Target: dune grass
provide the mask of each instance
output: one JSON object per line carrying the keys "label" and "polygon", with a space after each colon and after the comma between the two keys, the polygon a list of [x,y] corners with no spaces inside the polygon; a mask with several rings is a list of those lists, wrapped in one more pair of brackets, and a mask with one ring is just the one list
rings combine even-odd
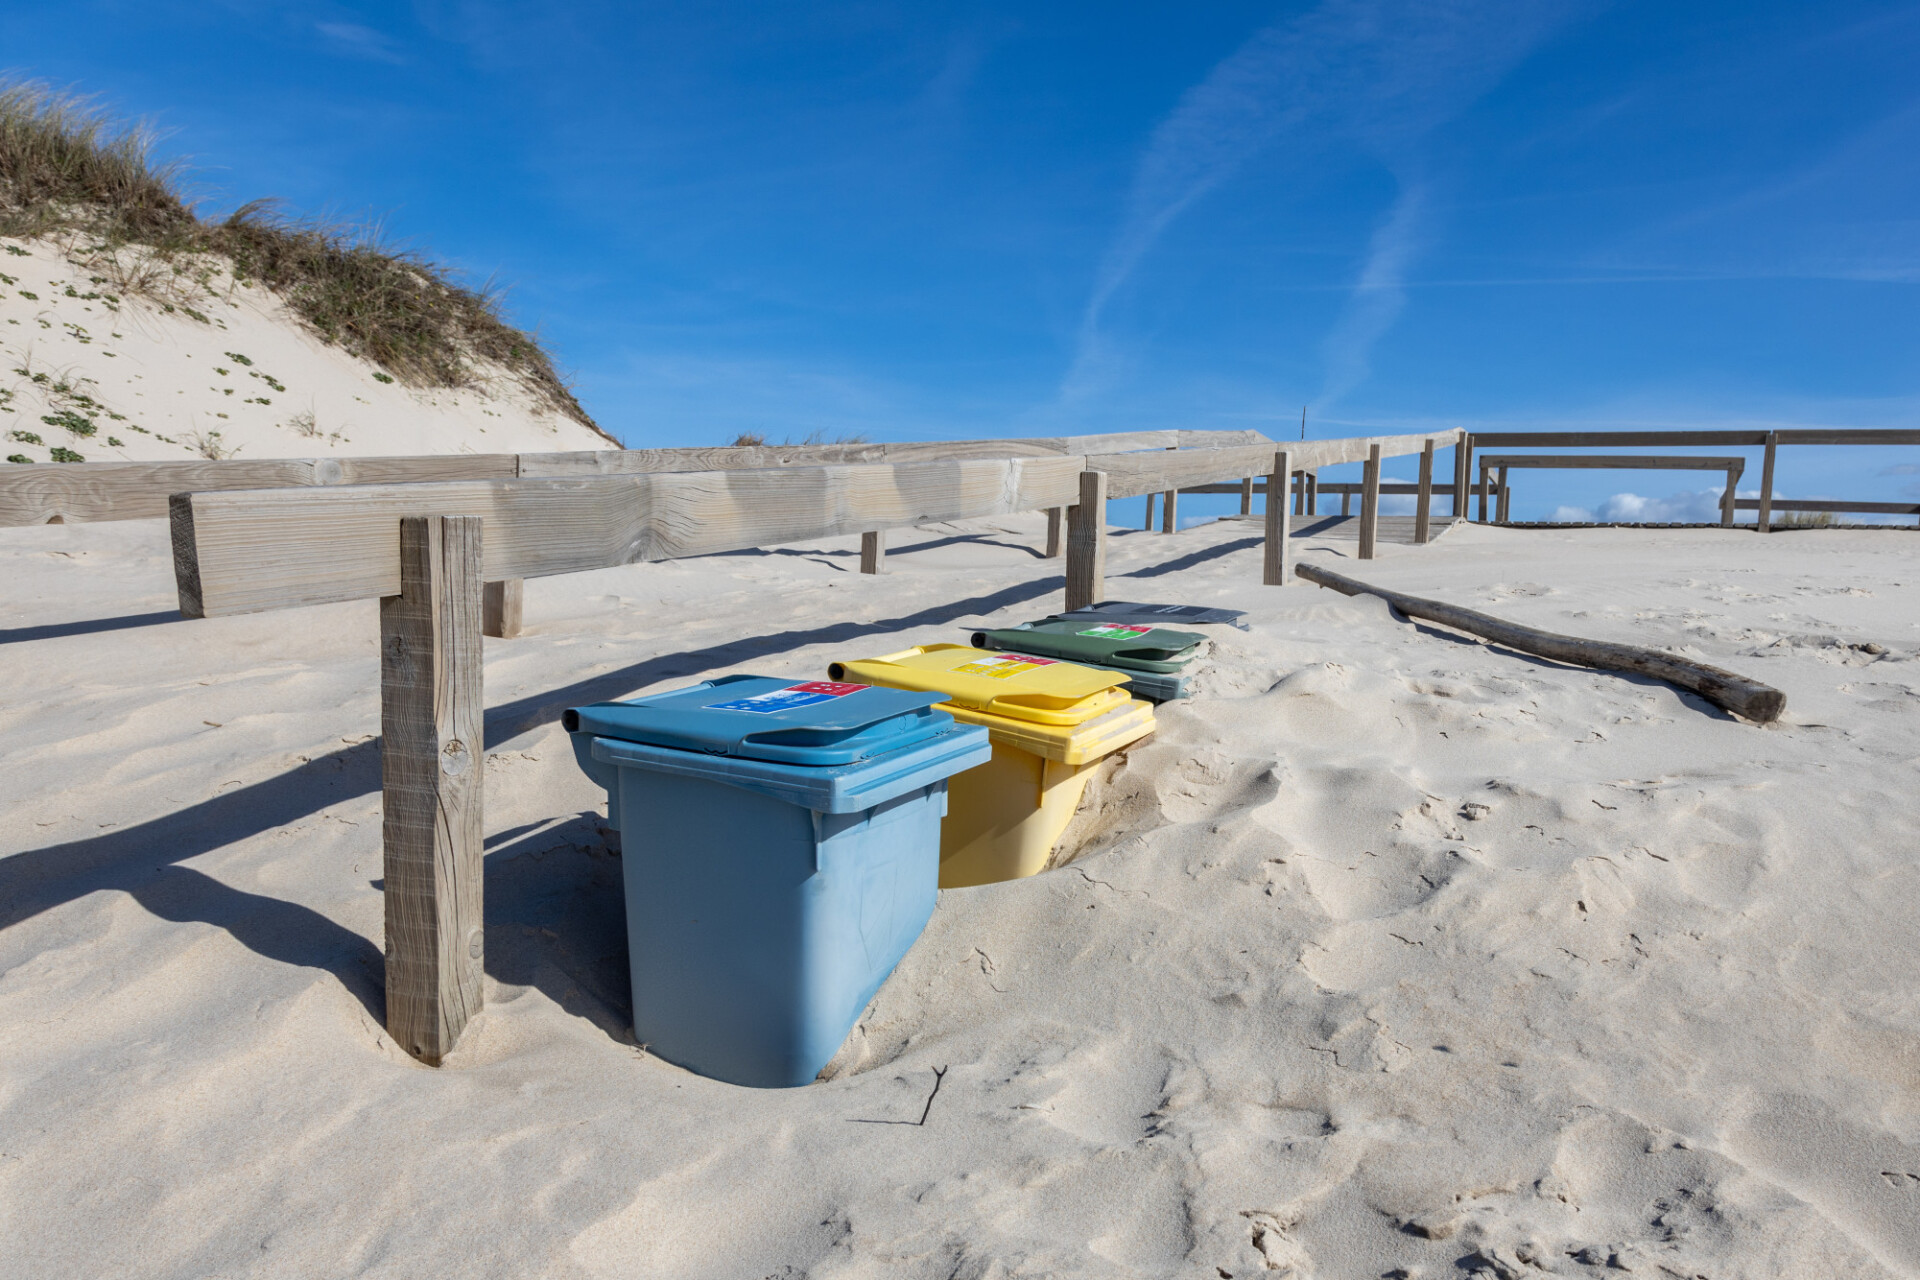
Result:
{"label": "dune grass", "polygon": [[[178,263],[209,254],[228,260],[236,281],[257,281],[276,292],[319,334],[410,385],[455,387],[471,382],[473,361],[492,361],[507,369],[553,410],[595,429],[537,339],[505,322],[496,288],[468,288],[448,270],[416,254],[386,245],[374,230],[286,216],[270,201],[252,201],[217,222],[202,219],[183,193],[187,171],[179,162],[156,160],[154,130],[118,120],[92,100],[33,82],[0,82],[0,234],[25,239],[76,231],[97,240],[96,250],[142,247],[160,260]],[[144,278],[135,271],[122,286],[137,291]],[[143,277],[157,289],[171,272]]]}

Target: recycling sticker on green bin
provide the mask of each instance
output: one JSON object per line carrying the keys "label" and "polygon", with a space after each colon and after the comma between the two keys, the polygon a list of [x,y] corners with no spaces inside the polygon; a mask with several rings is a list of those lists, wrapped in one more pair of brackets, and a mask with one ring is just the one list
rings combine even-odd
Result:
{"label": "recycling sticker on green bin", "polygon": [[1154,630],[1152,625],[1103,624],[1090,629],[1079,631],[1078,635],[1105,639],[1128,640],[1144,635]]}
{"label": "recycling sticker on green bin", "polygon": [[763,714],[784,712],[850,695],[872,687],[864,684],[827,681],[813,681],[801,683],[739,699],[709,704],[706,710],[729,710]]}

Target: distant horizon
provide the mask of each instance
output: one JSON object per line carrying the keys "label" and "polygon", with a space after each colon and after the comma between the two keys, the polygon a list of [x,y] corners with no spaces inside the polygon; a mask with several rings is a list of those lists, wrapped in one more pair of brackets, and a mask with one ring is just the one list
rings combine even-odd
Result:
{"label": "distant horizon", "polygon": [[[632,447],[849,434],[900,440],[1184,428],[1252,429],[1293,440],[1306,405],[1309,437],[1441,429],[1920,426],[1920,87],[1920,5],[1488,3],[1464,9],[1365,1],[1211,6],[1199,13],[1001,6],[686,6],[634,14],[612,6],[227,9],[164,3],[128,10],[94,1],[0,15],[10,74],[93,95],[120,115],[153,120],[209,209],[274,195],[298,213],[362,219],[477,281],[505,281],[509,318],[547,340],[592,417]],[[1516,484],[1516,520],[1566,513],[1695,513],[1717,489],[1687,473],[1543,473]],[[1920,501],[1914,449],[1793,449],[1775,485],[1781,496]],[[1194,498],[1194,516],[1232,501]]]}

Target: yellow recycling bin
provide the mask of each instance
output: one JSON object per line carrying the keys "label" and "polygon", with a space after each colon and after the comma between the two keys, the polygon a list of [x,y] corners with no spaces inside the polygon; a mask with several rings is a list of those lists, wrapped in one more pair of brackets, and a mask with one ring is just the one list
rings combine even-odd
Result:
{"label": "yellow recycling bin", "polygon": [[1033,875],[1043,869],[1074,814],[1096,763],[1107,755],[1150,734],[1155,727],[1153,705],[1128,697],[1126,674],[1021,654],[989,653],[963,645],[939,644],[915,647],[873,659],[831,664],[831,678],[948,695],[942,707],[958,721],[986,726],[993,748],[992,761],[948,779],[948,812],[942,824],[939,885],[944,888],[972,886]]}

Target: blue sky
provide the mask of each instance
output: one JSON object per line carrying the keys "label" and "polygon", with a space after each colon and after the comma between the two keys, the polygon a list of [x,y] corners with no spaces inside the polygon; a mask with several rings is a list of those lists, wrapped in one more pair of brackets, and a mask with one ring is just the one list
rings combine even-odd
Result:
{"label": "blue sky", "polygon": [[[267,194],[300,211],[379,219],[393,238],[511,289],[512,317],[546,336],[591,413],[633,446],[720,442],[738,433],[929,438],[1190,426],[1297,434],[1303,405],[1311,436],[1450,427],[1920,425],[1920,4],[1333,0],[1320,4],[489,4],[434,0],[414,5],[81,0],[0,8],[0,68],[82,90],[164,127],[210,213]],[[1915,450],[1792,451],[1779,486],[1793,494],[1920,499]],[[1541,473],[1517,488],[1519,518],[1603,505],[1620,491],[1661,502],[1702,482],[1684,474]]]}

